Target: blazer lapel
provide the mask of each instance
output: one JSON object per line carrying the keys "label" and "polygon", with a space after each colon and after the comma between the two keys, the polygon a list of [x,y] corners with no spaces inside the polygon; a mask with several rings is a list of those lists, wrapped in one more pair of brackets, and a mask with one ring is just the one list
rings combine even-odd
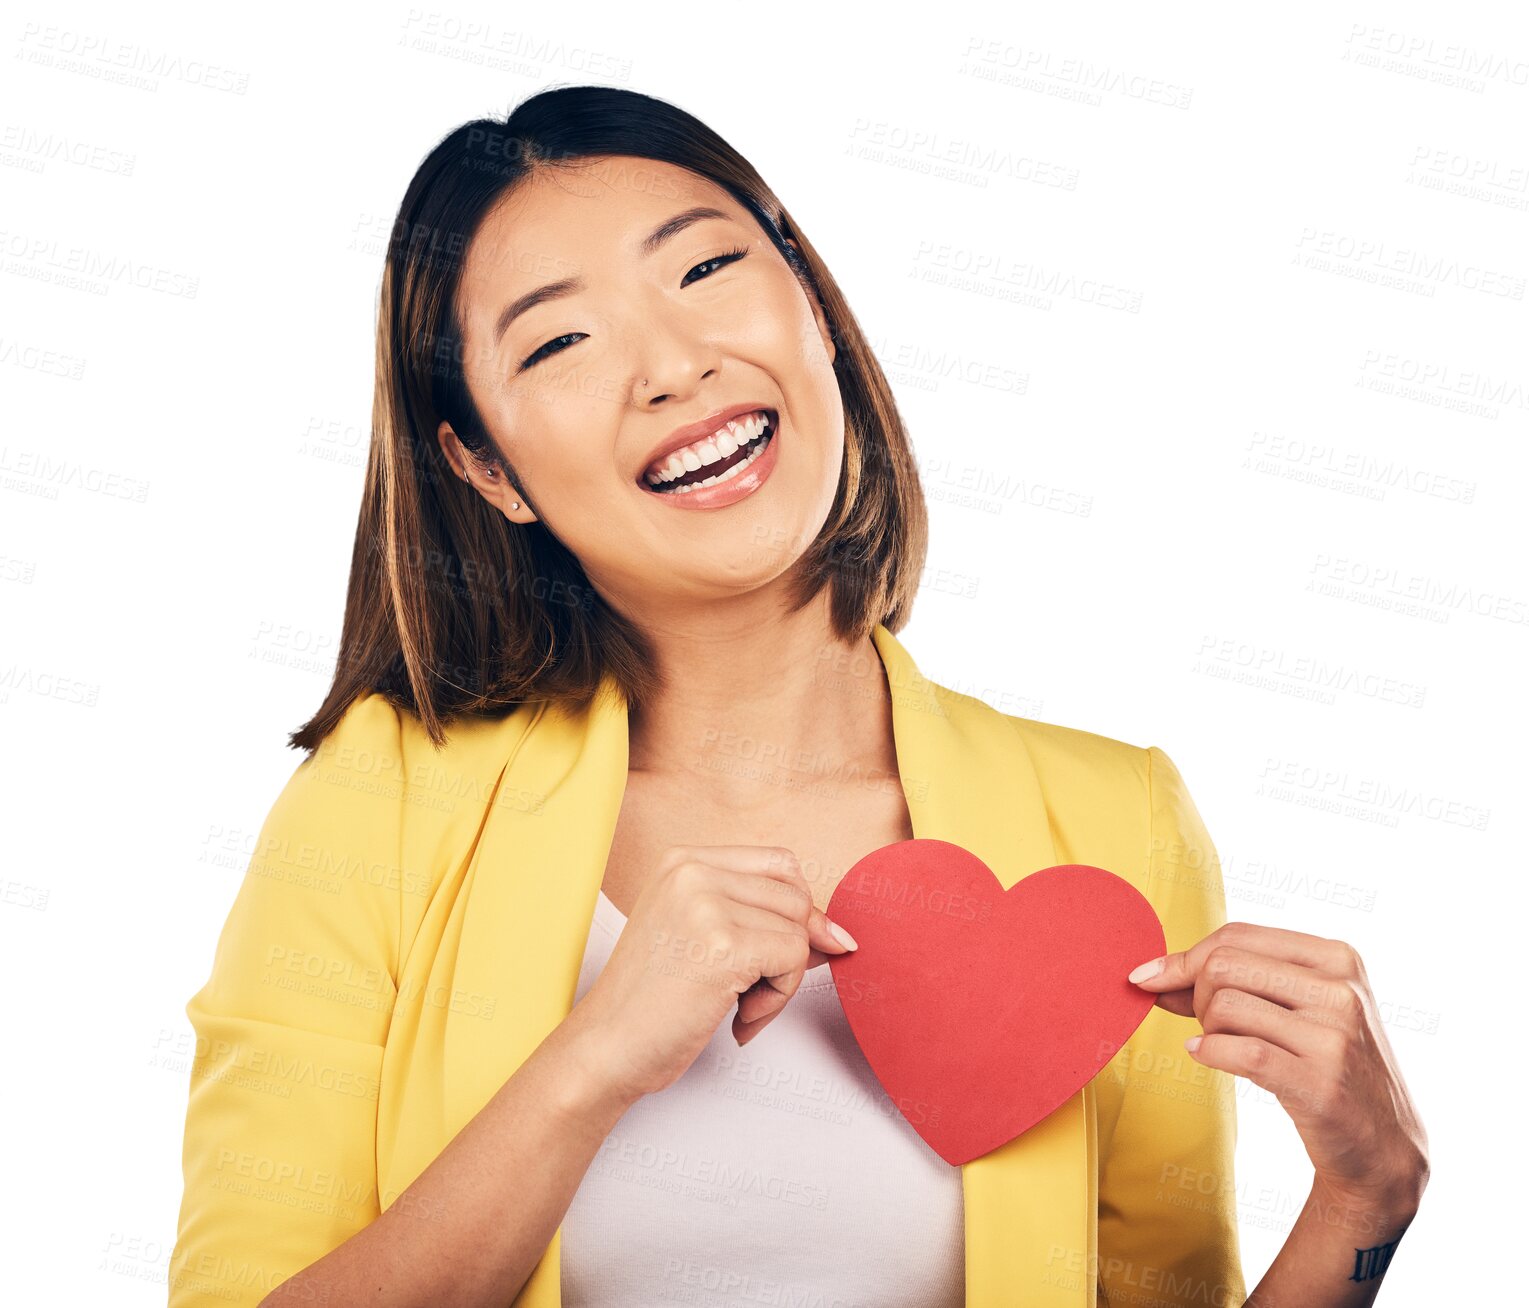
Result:
{"label": "blazer lapel", "polygon": [[[920,674],[910,655],[883,625],[872,635],[889,678],[898,762],[915,838],[938,838],[961,846],[983,859],[1005,889],[1058,861],[1040,781],[1018,729],[988,705],[941,689]],[[1091,1090],[1084,1090],[1013,1141],[962,1166],[966,1255],[966,1303],[969,1308],[1078,1308],[1092,1304],[1094,1183]]]}
{"label": "blazer lapel", "polygon": [[[569,1012],[625,789],[629,745],[626,706],[609,677],[586,714],[550,704],[534,710],[528,725],[504,733],[509,756],[498,779],[457,912],[461,913],[452,984],[479,1001],[448,1012],[445,1042],[445,1142],[467,1122]],[[895,750],[914,835],[958,843],[983,859],[1005,887],[1057,861],[1040,784],[1020,733],[1000,714],[977,701],[942,690],[924,678],[893,634],[879,623],[872,635],[890,686]],[[962,1168],[966,1250],[966,1303],[971,1308],[1016,1305],[1073,1308],[1092,1303],[1094,1183],[1092,1117],[1087,1088],[1023,1135]],[[553,1308],[560,1303],[559,1239],[555,1237],[517,1302],[525,1308]]]}

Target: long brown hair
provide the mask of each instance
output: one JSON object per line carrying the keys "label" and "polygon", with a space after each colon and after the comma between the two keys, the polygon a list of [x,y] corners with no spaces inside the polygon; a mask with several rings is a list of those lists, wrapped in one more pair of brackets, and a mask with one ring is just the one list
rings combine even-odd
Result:
{"label": "long brown hair", "polygon": [[912,450],[889,385],[833,277],[781,203],[747,160],[704,123],[665,101],[619,87],[577,86],[547,89],[521,102],[506,118],[473,119],[452,131],[426,156],[408,185],[390,236],[380,293],[372,433],[334,681],[319,711],[288,738],[292,747],[315,750],[355,700],[372,691],[417,714],[437,748],[445,739],[444,724],[461,713],[501,715],[530,700],[588,705],[607,669],[633,706],[648,701],[660,682],[646,637],[595,593],[577,559],[542,522],[513,525],[452,473],[435,435],[443,419],[477,460],[499,466],[526,498],[522,483],[496,450],[468,392],[457,290],[468,247],[485,214],[534,169],[599,156],[634,156],[678,165],[723,187],[748,211],[824,312],[835,347],[835,368],[846,418],[845,450],[836,497],[821,532],[794,569],[791,607],[798,610],[829,584],[832,627],[842,640],[859,640],[881,622],[895,633],[908,618],[927,550],[927,511]]}

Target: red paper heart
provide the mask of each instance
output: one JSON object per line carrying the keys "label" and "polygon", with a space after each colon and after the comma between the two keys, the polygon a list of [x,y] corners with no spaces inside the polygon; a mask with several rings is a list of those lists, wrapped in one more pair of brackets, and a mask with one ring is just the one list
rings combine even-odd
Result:
{"label": "red paper heart", "polygon": [[962,1164],[1010,1141],[1062,1105],[1112,1058],[1152,1009],[1155,997],[1126,981],[1129,970],[1165,952],[1165,933],[1149,901],[1127,881],[1102,868],[1070,863],[1032,872],[1006,892],[985,862],[960,846],[934,839],[914,839],[885,846],[858,861],[838,884],[827,911],[857,939],[858,950],[829,958],[836,988],[855,1038],[884,1090],[917,1133],[949,1164]]}

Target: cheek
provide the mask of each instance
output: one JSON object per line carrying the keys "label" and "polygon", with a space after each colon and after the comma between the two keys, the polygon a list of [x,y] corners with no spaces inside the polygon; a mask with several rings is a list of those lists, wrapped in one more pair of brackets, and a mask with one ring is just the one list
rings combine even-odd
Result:
{"label": "cheek", "polygon": [[534,391],[517,390],[513,397],[502,393],[495,408],[484,416],[495,444],[500,448],[526,489],[549,518],[556,517],[556,507],[567,502],[583,488],[587,496],[589,466],[580,437],[588,435],[588,428],[578,421],[575,407],[567,397],[559,405],[538,400]]}
{"label": "cheek", "polygon": [[778,276],[762,279],[751,288],[749,293],[720,308],[716,329],[721,339],[746,357],[751,357],[777,374],[790,375],[812,366],[822,352],[813,317],[806,303],[799,285],[787,271]]}
{"label": "cheek", "polygon": [[836,459],[836,442],[829,437],[842,435],[844,416],[841,392],[833,361],[813,313],[799,284],[787,274],[785,283],[772,288],[760,312],[754,315],[749,346],[753,357],[779,380],[793,419],[806,430],[824,433],[824,453],[831,463]]}

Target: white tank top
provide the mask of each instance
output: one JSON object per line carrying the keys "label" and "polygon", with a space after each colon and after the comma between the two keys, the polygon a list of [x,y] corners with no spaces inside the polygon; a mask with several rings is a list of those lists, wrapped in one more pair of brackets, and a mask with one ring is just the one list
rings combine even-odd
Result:
{"label": "white tank top", "polygon": [[[692,1066],[672,1086],[640,1100],[624,1113],[595,1156],[562,1223],[561,1285],[564,1308],[631,1308],[635,1305],[824,1308],[961,1308],[965,1300],[962,1170],[943,1161],[912,1129],[877,1082],[850,1032],[826,962],[809,970],[786,1008],[745,1047],[736,1046],[727,1017]],[[583,960],[574,1002],[583,997],[607,962],[627,919],[601,890]]]}

